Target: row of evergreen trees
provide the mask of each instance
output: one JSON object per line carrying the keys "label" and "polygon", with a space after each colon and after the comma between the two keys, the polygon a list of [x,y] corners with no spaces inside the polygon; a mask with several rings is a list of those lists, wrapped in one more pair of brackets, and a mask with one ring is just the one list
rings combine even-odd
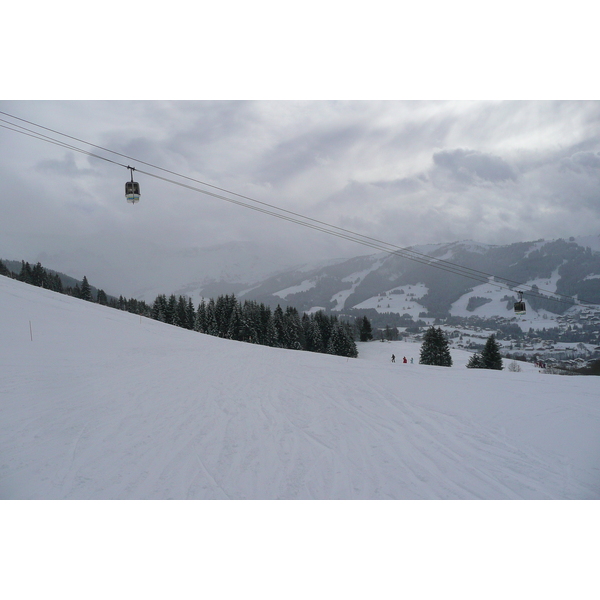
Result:
{"label": "row of evergreen trees", "polygon": [[23,282],[84,300],[94,302],[114,308],[150,317],[150,307],[145,302],[134,299],[128,299],[122,296],[118,298],[109,296],[101,289],[96,290],[90,285],[85,275],[80,286],[78,282],[74,286],[64,285],[59,275],[48,271],[39,262],[32,267],[29,262],[23,261],[19,273],[12,272],[0,259],[0,274]]}
{"label": "row of evergreen trees", "polygon": [[283,310],[280,305],[274,310],[262,303],[247,300],[242,303],[232,294],[201,302],[196,310],[190,298],[172,295],[168,298],[164,295],[159,295],[152,306],[150,317],[163,322],[219,337],[274,347],[311,351],[353,357],[358,355],[352,326],[333,315],[326,315],[323,311],[301,316],[296,308],[288,306]]}
{"label": "row of evergreen trees", "polygon": [[20,272],[17,274],[9,270],[7,266],[0,260],[0,274],[13,278],[26,283],[89,301],[96,301],[102,304],[108,304],[108,298],[103,290],[97,290],[95,300],[92,289],[85,275],[80,288],[78,283],[73,287],[64,285],[59,275],[48,271],[39,262],[33,266],[28,262],[22,260]]}
{"label": "row of evergreen trees", "polygon": [[[356,358],[358,353],[354,339],[354,329],[349,323],[339,320],[337,316],[327,315],[321,311],[310,315],[304,314],[300,316],[296,308],[288,307],[284,311],[279,305],[273,312],[268,306],[252,301],[246,301],[242,304],[232,295],[221,296],[215,300],[202,301],[196,310],[191,299],[185,296],[159,295],[151,306],[144,302],[134,299],[107,297],[103,290],[98,290],[95,295],[85,275],[80,287],[78,283],[73,287],[63,286],[60,276],[48,272],[39,262],[33,267],[23,260],[20,274],[13,273],[0,260],[0,273],[27,283],[86,300],[151,318],[173,325],[220,337],[275,347],[304,350]],[[370,321],[365,317],[355,324],[361,340],[372,338]]]}
{"label": "row of evergreen trees", "polygon": [[32,267],[28,262],[22,261],[22,266],[18,275],[9,270],[7,266],[0,260],[0,274],[17,279],[26,283],[61,293],[67,293],[59,276],[46,271],[39,262]]}
{"label": "row of evergreen trees", "polygon": [[[449,348],[449,344],[445,334],[441,329],[431,326],[424,335],[420,353],[420,364],[452,367],[452,360]],[[468,368],[477,368],[502,370],[503,366],[502,359],[500,352],[500,347],[493,334],[488,338],[482,351],[471,356],[467,365]]]}

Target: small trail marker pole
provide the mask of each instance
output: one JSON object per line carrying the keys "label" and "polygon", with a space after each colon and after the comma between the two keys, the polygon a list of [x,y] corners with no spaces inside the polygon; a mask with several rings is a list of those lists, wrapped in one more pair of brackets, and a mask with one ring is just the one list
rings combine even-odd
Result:
{"label": "small trail marker pole", "polygon": [[33,343],[32,327],[32,324],[30,320],[29,322],[30,334],[30,338]]}

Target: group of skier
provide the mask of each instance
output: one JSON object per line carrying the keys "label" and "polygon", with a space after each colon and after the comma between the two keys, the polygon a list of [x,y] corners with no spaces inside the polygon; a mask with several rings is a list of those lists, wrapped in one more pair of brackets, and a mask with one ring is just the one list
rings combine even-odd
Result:
{"label": "group of skier", "polygon": [[[393,363],[395,363],[395,358],[396,358],[394,354],[392,354],[391,361]],[[404,355],[403,359],[403,363],[405,364],[409,362],[408,361],[406,357]],[[413,364],[415,359],[411,358],[410,361],[411,364]]]}

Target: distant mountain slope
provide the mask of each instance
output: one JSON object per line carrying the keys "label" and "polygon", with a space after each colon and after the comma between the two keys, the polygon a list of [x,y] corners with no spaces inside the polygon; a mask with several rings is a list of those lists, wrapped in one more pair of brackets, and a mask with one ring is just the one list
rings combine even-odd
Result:
{"label": "distant mountain slope", "polygon": [[[233,290],[241,297],[261,301],[267,304],[290,304],[305,312],[318,307],[334,311],[369,308],[401,314],[436,316],[469,316],[485,306],[484,314],[509,315],[517,294],[493,284],[493,279],[480,281],[435,267],[447,265],[435,261],[445,261],[519,283],[535,286],[545,295],[555,293],[600,303],[600,241],[594,238],[572,239],[517,243],[505,246],[493,246],[469,241],[416,247],[411,249],[431,258],[431,264],[423,264],[424,258],[417,262],[397,255],[377,254],[333,262],[326,265],[292,269],[268,278],[246,289],[239,285]],[[531,309],[561,314],[570,308],[569,304],[532,297],[529,301]]]}

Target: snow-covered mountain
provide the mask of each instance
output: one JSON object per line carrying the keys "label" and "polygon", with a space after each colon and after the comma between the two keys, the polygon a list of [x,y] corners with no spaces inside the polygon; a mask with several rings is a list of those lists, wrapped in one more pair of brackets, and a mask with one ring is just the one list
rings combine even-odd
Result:
{"label": "snow-covered mountain", "polygon": [[[600,413],[596,378],[547,376],[525,362],[519,372],[465,369],[469,353],[452,349],[453,368],[418,365],[419,345],[403,342],[359,344],[359,359],[264,347],[212,337],[0,277],[0,498],[43,499],[451,499],[600,498]],[[390,363],[391,353],[410,360]]]}
{"label": "snow-covered mountain", "polygon": [[[232,289],[239,297],[262,301],[269,305],[290,304],[302,311],[310,311],[319,308],[335,311],[344,311],[372,309],[380,313],[408,314],[415,320],[420,316],[512,316],[514,301],[518,298],[515,291],[497,283],[501,279],[537,287],[548,299],[533,297],[528,300],[531,314],[562,314],[571,308],[568,303],[551,301],[554,293],[600,304],[600,236],[593,237],[519,243],[503,246],[494,246],[470,241],[413,247],[402,253],[408,257],[385,253],[334,261],[324,265],[305,266],[281,272],[246,288],[240,285]],[[454,274],[454,265],[466,266],[475,277]],[[492,274],[500,279],[489,278],[485,274]]]}

